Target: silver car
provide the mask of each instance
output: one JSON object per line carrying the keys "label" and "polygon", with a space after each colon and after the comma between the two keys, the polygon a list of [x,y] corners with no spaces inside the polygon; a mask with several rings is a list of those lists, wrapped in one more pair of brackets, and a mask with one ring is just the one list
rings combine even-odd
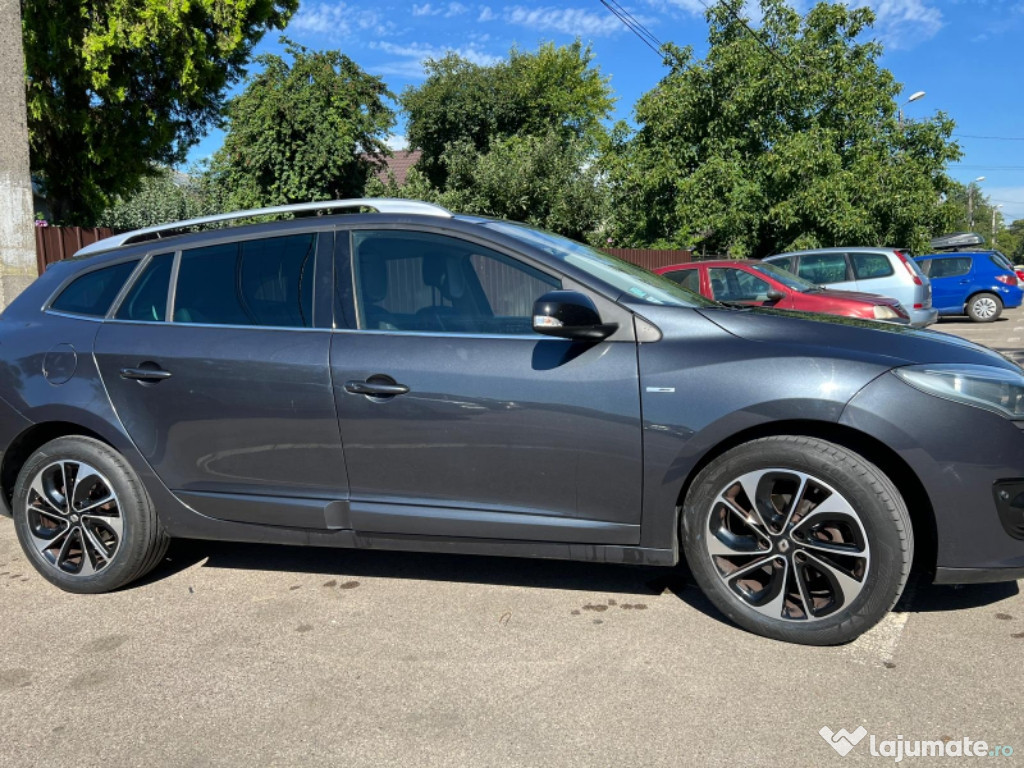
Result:
{"label": "silver car", "polygon": [[815,283],[837,289],[861,291],[896,298],[907,311],[912,327],[924,327],[936,322],[938,312],[932,306],[931,287],[929,279],[908,254],[893,248],[854,248],[842,247],[791,252],[767,257],[764,261],[773,263]]}

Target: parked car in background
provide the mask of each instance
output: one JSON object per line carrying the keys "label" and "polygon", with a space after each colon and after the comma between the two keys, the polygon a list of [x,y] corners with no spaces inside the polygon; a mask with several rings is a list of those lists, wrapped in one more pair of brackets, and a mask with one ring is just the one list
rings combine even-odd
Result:
{"label": "parked car in background", "polygon": [[737,305],[763,306],[903,323],[910,323],[907,313],[896,299],[859,292],[824,289],[777,266],[752,260],[719,260],[662,267],[654,271],[689,289],[722,303]]}
{"label": "parked car in background", "polygon": [[1013,308],[1021,305],[1024,294],[1013,266],[1001,253],[989,251],[932,254],[916,257],[916,262],[931,281],[934,304],[940,315],[966,315],[975,322],[992,322],[998,318],[1005,307]]}
{"label": "parked car in background", "polygon": [[[914,563],[947,584],[1024,578],[1024,371],[999,353],[946,334],[919,333],[903,326],[717,304],[658,275],[562,237],[509,221],[462,215],[417,201],[358,199],[243,211],[112,235],[53,265],[11,302],[0,319],[0,513],[11,515],[25,558],[48,582],[73,593],[117,590],[158,566],[171,537],[376,549],[553,558],[672,567],[684,556],[696,582],[724,615],[752,632],[790,642],[824,645],[848,642],[877,623],[899,599]],[[106,622],[105,602],[84,601],[70,621]],[[289,219],[195,231],[196,226],[284,215]]]}
{"label": "parked car in background", "polygon": [[935,322],[938,314],[932,305],[931,290],[928,279],[905,251],[892,248],[828,248],[785,253],[768,257],[764,261],[784,268],[813,283],[832,288],[867,292],[897,299],[907,312],[913,327],[925,327]]}

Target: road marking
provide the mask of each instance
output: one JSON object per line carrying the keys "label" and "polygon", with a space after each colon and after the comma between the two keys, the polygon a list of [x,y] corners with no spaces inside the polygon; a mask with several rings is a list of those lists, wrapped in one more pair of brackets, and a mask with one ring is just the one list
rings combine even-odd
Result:
{"label": "road marking", "polygon": [[893,664],[903,632],[910,617],[916,591],[916,582],[912,578],[908,583],[902,596],[895,609],[886,615],[877,625],[843,648],[857,662],[863,664],[876,664],[889,665]]}

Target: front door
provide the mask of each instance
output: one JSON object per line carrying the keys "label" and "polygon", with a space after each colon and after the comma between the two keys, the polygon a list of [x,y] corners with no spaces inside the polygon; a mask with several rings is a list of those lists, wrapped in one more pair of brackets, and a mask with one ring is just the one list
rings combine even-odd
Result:
{"label": "front door", "polygon": [[355,329],[337,331],[332,340],[331,365],[351,491],[352,528],[366,532],[593,543],[638,543],[641,509],[642,455],[636,343],[632,342],[577,343],[536,335],[531,328],[532,303],[546,292],[561,287],[560,279],[530,263],[449,235],[393,230],[351,232],[351,261],[338,257],[339,294],[354,294]]}
{"label": "front door", "polygon": [[[95,354],[108,394],[129,435],[165,485],[198,511],[223,519],[305,527],[325,527],[325,503],[347,496],[347,484],[329,372],[330,327],[316,328],[313,285],[319,270],[329,275],[333,233],[329,231],[233,242],[153,256],[95,339]],[[172,274],[178,275],[172,305],[168,311],[168,287]],[[302,499],[322,499],[324,503],[302,503]]]}

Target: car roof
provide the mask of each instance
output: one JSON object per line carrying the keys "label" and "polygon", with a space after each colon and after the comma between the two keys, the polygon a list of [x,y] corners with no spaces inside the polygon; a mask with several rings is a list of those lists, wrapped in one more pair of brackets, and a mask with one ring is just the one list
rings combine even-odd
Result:
{"label": "car roof", "polygon": [[699,266],[720,267],[750,265],[755,265],[761,263],[761,260],[747,259],[720,259],[716,260],[696,261],[673,265],[668,265],[661,268],[666,270],[673,269],[694,268]]}
{"label": "car roof", "polygon": [[893,247],[844,246],[846,247],[837,247],[817,248],[786,252],[766,257],[765,260],[783,257],[794,256],[808,255],[820,253],[844,253],[852,251],[875,253],[884,253],[889,254],[901,249]]}

